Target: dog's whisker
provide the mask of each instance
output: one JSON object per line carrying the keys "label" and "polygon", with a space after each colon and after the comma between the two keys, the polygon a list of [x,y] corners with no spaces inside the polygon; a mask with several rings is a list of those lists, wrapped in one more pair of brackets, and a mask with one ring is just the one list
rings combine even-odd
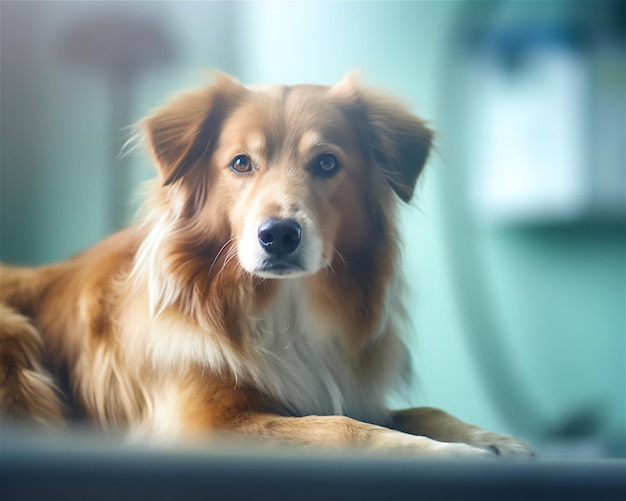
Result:
{"label": "dog's whisker", "polygon": [[[220,255],[224,250],[230,244],[234,241],[241,238],[242,237],[238,235],[231,238],[226,242],[224,243],[214,258],[209,270],[209,274],[211,273]],[[229,251],[235,247],[232,246],[228,248],[230,250],[227,252],[227,256]]]}
{"label": "dog's whisker", "polygon": [[[347,264],[342,254],[341,253],[334,245],[330,244],[330,246],[332,249],[334,254],[336,254],[339,258],[343,264],[345,270],[347,271],[348,269]],[[332,264],[329,260],[325,260],[330,268],[335,272],[334,268]]]}
{"label": "dog's whisker", "polygon": [[326,259],[327,258],[322,257],[323,268],[327,269],[328,270],[336,277],[337,275],[335,270],[330,260]]}
{"label": "dog's whisker", "polygon": [[[218,271],[218,276],[221,276],[230,262],[237,257],[237,250],[235,246],[231,246],[228,250],[225,257],[219,272]],[[242,238],[240,237],[234,237],[237,238]]]}

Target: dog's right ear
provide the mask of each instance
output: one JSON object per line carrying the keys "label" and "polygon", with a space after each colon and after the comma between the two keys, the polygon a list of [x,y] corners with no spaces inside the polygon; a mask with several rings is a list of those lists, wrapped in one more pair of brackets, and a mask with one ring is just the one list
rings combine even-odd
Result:
{"label": "dog's right ear", "polygon": [[221,124],[238,95],[244,92],[245,88],[235,79],[225,74],[216,72],[212,84],[207,87],[182,93],[154,112],[141,123],[144,133],[145,140],[156,163],[161,181],[164,186],[170,185],[180,179],[187,170],[212,151],[218,138]]}

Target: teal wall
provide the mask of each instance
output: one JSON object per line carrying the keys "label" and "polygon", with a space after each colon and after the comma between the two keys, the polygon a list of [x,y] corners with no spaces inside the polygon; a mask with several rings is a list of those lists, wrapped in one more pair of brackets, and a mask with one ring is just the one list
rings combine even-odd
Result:
{"label": "teal wall", "polygon": [[[135,153],[121,161],[112,152],[124,135],[111,101],[113,91],[104,73],[73,62],[62,42],[74,25],[112,15],[154,22],[171,51],[170,58],[137,74],[123,118],[132,123],[176,90],[204,80],[198,69],[216,67],[232,73],[246,83],[333,83],[352,68],[362,69],[363,80],[403,96],[414,111],[430,121],[438,134],[438,147],[420,183],[415,202],[402,213],[405,271],[410,287],[409,302],[415,334],[413,349],[418,378],[409,403],[435,405],[486,428],[521,434],[547,450],[576,451],[582,454],[623,454],[625,393],[625,254],[623,221],[589,221],[564,224],[493,227],[483,225],[473,217],[466,200],[471,167],[464,156],[463,103],[473,98],[465,92],[453,48],[467,2],[327,2],[303,3],[141,2],[1,2],[1,107],[0,248],[3,260],[36,264],[63,258],[97,241],[111,230],[111,204],[107,192],[112,163],[126,170],[128,192],[153,174],[146,155]],[[126,221],[132,219],[137,203],[124,203]]]}

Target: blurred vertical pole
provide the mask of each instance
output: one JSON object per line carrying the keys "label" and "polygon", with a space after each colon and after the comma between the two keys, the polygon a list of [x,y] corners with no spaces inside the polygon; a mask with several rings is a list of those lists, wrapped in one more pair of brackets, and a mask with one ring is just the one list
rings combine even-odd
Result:
{"label": "blurred vertical pole", "polygon": [[173,45],[165,32],[158,23],[142,18],[132,18],[122,12],[97,16],[78,23],[68,29],[62,48],[65,56],[81,70],[96,70],[107,78],[110,103],[110,151],[109,158],[110,168],[108,187],[108,225],[110,233],[116,231],[126,223],[126,208],[132,192],[127,163],[120,154],[126,138],[124,131],[133,121],[132,107],[134,87],[139,76],[152,67],[170,62],[174,59],[175,53]]}

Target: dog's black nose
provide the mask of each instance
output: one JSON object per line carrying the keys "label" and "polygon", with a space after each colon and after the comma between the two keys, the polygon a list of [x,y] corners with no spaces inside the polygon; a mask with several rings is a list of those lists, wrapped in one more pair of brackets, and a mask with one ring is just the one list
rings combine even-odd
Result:
{"label": "dog's black nose", "polygon": [[269,219],[262,222],[258,229],[258,239],[261,246],[270,254],[278,256],[289,254],[293,252],[299,245],[301,238],[301,227],[296,221],[288,219]]}

